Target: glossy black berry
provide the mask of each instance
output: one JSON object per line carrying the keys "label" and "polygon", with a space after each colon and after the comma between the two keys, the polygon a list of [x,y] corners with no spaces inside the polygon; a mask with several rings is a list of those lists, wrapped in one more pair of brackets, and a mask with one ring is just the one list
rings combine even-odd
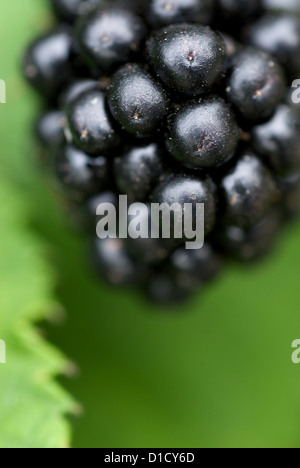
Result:
{"label": "glossy black berry", "polygon": [[55,168],[58,178],[66,189],[68,189],[86,196],[95,194],[106,188],[108,181],[108,164],[106,158],[102,157],[92,158],[74,146],[70,145],[63,145],[57,153],[55,164]]}
{"label": "glossy black berry", "polygon": [[139,203],[130,205],[133,212],[128,219],[128,227],[133,221],[135,229],[138,224],[138,229],[140,232],[140,237],[136,238],[129,237],[126,240],[126,246],[133,257],[148,264],[156,265],[161,263],[167,259],[171,253],[177,246],[176,242],[171,239],[164,239],[160,233],[159,223],[152,222],[151,209],[151,205],[147,204],[143,207],[139,207]]}
{"label": "glossy black berry", "polygon": [[277,185],[280,191],[281,197],[281,204],[283,211],[284,215],[288,220],[295,217],[299,215],[300,211],[300,171],[298,170],[282,176],[278,176],[276,179]]}
{"label": "glossy black berry", "polygon": [[102,239],[97,238],[94,243],[92,253],[92,257],[95,268],[99,275],[110,283],[116,286],[127,286],[138,283],[141,283],[145,277],[147,270],[146,268],[130,256],[126,248],[123,240],[110,238]]}
{"label": "glossy black berry", "polygon": [[129,10],[110,7],[112,8],[100,8],[79,19],[77,26],[77,37],[82,55],[90,67],[97,67],[102,70],[106,71],[110,71],[123,64],[133,59],[136,54],[139,50],[142,42],[146,34],[146,27],[141,19]]}
{"label": "glossy black berry", "polygon": [[164,83],[167,86],[173,91],[182,93],[193,96],[201,95],[209,90],[220,77],[226,60],[225,45],[221,36],[213,31],[209,28],[201,25],[185,24],[167,26],[154,33],[147,43],[148,60],[154,71]]}
{"label": "glossy black berry", "polygon": [[56,94],[71,76],[72,68],[71,60],[72,50],[72,36],[69,28],[62,26],[46,34],[32,43],[26,52],[23,62],[23,67],[25,75],[30,84],[37,90],[47,96],[52,97]]}
{"label": "glossy black berry", "polygon": [[66,122],[65,116],[63,112],[58,110],[50,110],[43,113],[38,119],[36,123],[36,134],[39,140],[45,147],[50,148],[54,148],[64,142],[64,129]]}
{"label": "glossy black berry", "polygon": [[289,172],[294,169],[300,166],[300,115],[296,110],[286,105],[282,104],[277,109],[272,119],[265,123],[254,127],[251,134],[253,146],[257,153],[263,157],[266,164],[277,173]]}
{"label": "glossy black berry", "polygon": [[[212,230],[216,221],[217,202],[216,188],[210,177],[205,177],[181,174],[171,174],[166,176],[164,180],[157,187],[154,192],[152,202],[160,204],[167,203],[170,207],[176,202],[180,208],[183,222],[195,229],[196,204],[204,204],[205,214],[204,230],[206,235]],[[171,236],[174,237],[175,233],[174,219],[171,215]],[[184,204],[190,204],[193,208],[191,212],[185,211]]]}
{"label": "glossy black berry", "polygon": [[270,253],[278,236],[280,230],[282,218],[279,210],[274,209],[269,213],[258,223],[249,229],[246,230],[236,226],[229,226],[219,233],[219,239],[226,254],[239,261],[246,262],[250,262],[258,259]]}
{"label": "glossy black berry", "polygon": [[139,66],[135,64],[128,64],[120,69],[113,77],[108,93],[108,99],[109,107],[113,116],[125,131],[139,137],[148,136],[158,128],[162,123],[168,112],[168,98],[160,83],[155,81],[149,73]]}
{"label": "glossy black berry", "polygon": [[161,151],[158,145],[154,143],[146,146],[134,147],[119,157],[116,158],[114,162],[114,172],[117,186],[121,194],[127,194],[130,200],[139,200],[143,201],[147,198],[163,172],[163,167]]}
{"label": "glossy black berry", "polygon": [[227,161],[232,157],[237,147],[240,134],[240,130],[235,117],[229,106],[220,98],[215,97],[203,99],[196,103],[190,103],[182,108],[173,116],[169,120],[169,135],[168,144],[170,151],[175,158],[186,166],[197,168],[214,168],[219,166]]}
{"label": "glossy black berry", "polygon": [[300,71],[300,18],[294,15],[288,14],[278,14],[277,13],[265,15],[254,24],[253,24],[248,34],[248,39],[251,44],[273,55],[285,68],[288,74],[293,78],[297,78]]}
{"label": "glossy black berry", "polygon": [[99,91],[100,87],[99,82],[94,80],[88,79],[80,79],[72,82],[65,89],[60,97],[60,103],[62,107],[64,107],[68,105],[74,100],[81,94],[86,91],[94,89],[98,89]]}
{"label": "glossy black berry", "polygon": [[286,12],[300,14],[300,4],[299,0],[262,0],[262,4],[264,9],[268,11],[281,12]]}
{"label": "glossy black berry", "polygon": [[278,199],[278,195],[274,179],[269,171],[255,155],[248,151],[241,156],[233,169],[224,178],[221,184],[222,196],[221,203],[224,203],[225,213],[225,221],[227,225],[232,225],[244,228],[248,228],[261,221],[272,205]]}
{"label": "glossy black berry", "polygon": [[247,48],[236,55],[233,60],[233,64],[226,91],[229,99],[236,108],[242,117],[249,120],[262,120],[271,116],[275,109],[282,99],[285,93],[285,81],[283,73],[280,67],[271,56],[253,48]]}
{"label": "glossy black berry", "polygon": [[271,250],[283,224],[300,214],[300,118],[299,114],[300,66],[300,0],[49,0],[56,18],[56,28],[36,41],[29,47],[24,60],[25,73],[30,83],[40,91],[46,102],[45,110],[36,123],[37,137],[43,146],[40,153],[44,161],[51,160],[61,186],[68,217],[94,242],[93,259],[100,276],[113,285],[137,285],[151,299],[163,305],[176,305],[189,298],[217,276],[226,260],[235,259],[246,262],[259,259]]}
{"label": "glossy black berry", "polygon": [[90,9],[96,5],[98,5],[105,2],[102,0],[51,0],[52,6],[55,13],[57,17],[67,22],[73,22],[79,15],[83,14]]}
{"label": "glossy black berry", "polygon": [[212,281],[221,272],[222,262],[219,256],[208,242],[205,242],[204,246],[200,249],[192,250],[188,250],[183,247],[178,248],[171,255],[168,265],[168,270],[170,274],[175,280],[177,284],[187,288],[198,288],[201,284]]}
{"label": "glossy black berry", "polygon": [[97,155],[107,153],[118,145],[121,141],[114,128],[106,108],[105,95],[99,90],[92,89],[81,94],[67,106],[67,115],[69,127],[74,141],[76,145],[88,153]]}
{"label": "glossy black berry", "polygon": [[156,27],[160,27],[171,24],[187,22],[194,23],[208,24],[212,16],[213,8],[213,3],[209,0],[150,0],[147,17],[151,24]]}
{"label": "glossy black berry", "polygon": [[91,197],[86,201],[84,208],[86,214],[89,219],[93,224],[93,225],[97,224],[99,220],[106,215],[97,215],[97,210],[98,206],[104,204],[108,204],[113,205],[118,211],[118,205],[119,201],[116,193],[110,190],[106,190],[108,191],[102,192],[102,191]]}
{"label": "glossy black berry", "polygon": [[176,282],[168,273],[163,271],[164,272],[157,273],[150,277],[146,289],[146,293],[149,299],[155,303],[164,307],[169,306],[175,306],[180,305],[188,300],[193,292],[192,288],[184,288],[178,284]]}
{"label": "glossy black berry", "polygon": [[224,21],[230,21],[230,23],[234,23],[235,21],[239,21],[239,24],[235,24],[236,27],[240,27],[243,23],[243,20],[251,20],[259,12],[261,5],[260,6],[261,0],[216,0],[216,13],[219,18]]}

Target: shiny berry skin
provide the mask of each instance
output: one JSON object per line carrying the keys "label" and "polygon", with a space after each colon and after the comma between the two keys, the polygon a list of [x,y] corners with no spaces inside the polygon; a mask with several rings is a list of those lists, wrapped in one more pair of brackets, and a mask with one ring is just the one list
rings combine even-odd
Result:
{"label": "shiny berry skin", "polygon": [[77,37],[82,55],[89,66],[98,68],[108,72],[133,59],[140,47],[141,43],[145,37],[146,33],[146,28],[141,18],[128,10],[110,7],[112,8],[100,8],[79,19],[77,26]]}
{"label": "shiny berry skin", "polygon": [[188,250],[183,247],[179,248],[172,253],[168,265],[168,270],[171,276],[175,279],[177,284],[179,284],[183,287],[197,288],[201,284],[212,281],[220,272],[222,264],[220,257],[213,249],[209,243],[205,242],[204,246],[200,249],[192,250]]}
{"label": "shiny berry skin", "polygon": [[48,97],[53,97],[62,87],[67,81],[71,75],[72,69],[71,61],[72,51],[72,38],[70,28],[62,26],[46,34],[31,44],[24,57],[23,63],[23,67],[25,75],[30,84],[37,90]]}
{"label": "shiny berry skin", "polygon": [[253,128],[251,134],[253,147],[257,153],[263,157],[265,162],[271,169],[277,173],[285,173],[300,167],[300,116],[298,112],[289,106],[282,104],[277,109],[272,119],[265,123],[257,126]]}
{"label": "shiny berry skin", "polygon": [[168,146],[171,153],[178,161],[187,166],[195,168],[216,168],[229,160],[236,150],[240,135],[240,131],[235,117],[229,106],[220,98],[216,97],[209,98],[202,99],[198,102],[188,104],[182,108],[173,116],[169,120],[169,135]]}
{"label": "shiny berry skin", "polygon": [[221,35],[202,25],[184,24],[178,24],[165,27],[154,33],[147,43],[148,60],[154,71],[159,77],[165,85],[169,87],[172,91],[186,94],[192,96],[200,95],[206,92],[220,79],[226,59],[225,45]]}
{"label": "shiny berry skin", "polygon": [[167,114],[169,105],[167,96],[160,83],[155,81],[150,74],[138,65],[134,65],[128,64],[120,69],[113,77],[108,92],[108,102],[110,110],[113,116],[124,130],[139,137],[149,136],[160,126]]}
{"label": "shiny berry skin", "polygon": [[97,238],[94,242],[93,246],[92,257],[95,268],[100,276],[111,284],[117,286],[127,286],[139,283],[141,283],[145,277],[147,270],[146,268],[131,257],[126,248],[123,240],[119,239],[101,239]]}
{"label": "shiny berry skin", "polygon": [[114,172],[117,186],[120,193],[127,194],[130,200],[146,200],[153,188],[156,184],[163,171],[163,166],[161,152],[157,144],[154,143],[147,146],[135,147],[132,148],[124,154],[114,160]]}
{"label": "shiny berry skin", "polygon": [[165,308],[169,306],[173,308],[186,302],[190,297],[193,291],[190,287],[184,288],[180,285],[176,283],[172,277],[166,272],[162,271],[151,276],[146,286],[146,293],[150,301],[151,301]]}
{"label": "shiny berry skin", "polygon": [[81,94],[86,91],[94,89],[98,89],[99,91],[100,87],[99,82],[94,80],[88,79],[83,79],[81,80],[76,80],[70,83],[64,91],[60,97],[60,102],[62,107],[64,107],[69,104],[74,100]]}
{"label": "shiny berry skin", "polygon": [[[163,305],[178,305],[218,276],[225,262],[235,259],[244,263],[259,259],[270,251],[285,224],[300,213],[300,118],[299,114],[300,78],[300,0],[48,0],[56,17],[57,27],[31,45],[24,60],[25,72],[31,84],[40,91],[45,110],[36,123],[37,137],[42,144],[39,153],[45,163],[51,161],[64,198],[67,215],[93,242],[93,260],[100,276],[110,284],[124,286],[135,285],[151,299]],[[95,230],[100,237],[111,235],[110,239],[95,239]],[[116,213],[116,220],[106,216]],[[205,239],[202,245],[202,226]]]}
{"label": "shiny berry skin", "polygon": [[273,112],[282,99],[285,93],[285,79],[281,68],[271,56],[253,48],[247,48],[239,53],[233,58],[232,70],[228,81],[227,94],[229,100],[236,108],[242,117],[251,121],[262,120],[270,117]]}
{"label": "shiny berry skin", "polygon": [[264,9],[268,11],[280,12],[284,12],[300,14],[300,4],[299,0],[262,0],[262,4]]}
{"label": "shiny berry skin", "polygon": [[269,171],[256,156],[249,151],[244,153],[239,159],[236,165],[222,181],[221,186],[222,197],[220,202],[224,204],[225,216],[224,220],[226,224],[241,227],[246,229],[261,221],[273,204],[279,198],[274,179]]}
{"label": "shiny berry skin", "polygon": [[161,27],[170,24],[188,22],[195,23],[208,24],[212,16],[213,6],[211,0],[151,0],[148,9],[147,18],[152,25],[156,27]]}
{"label": "shiny berry skin", "polygon": [[277,185],[280,191],[281,197],[281,204],[283,211],[284,216],[289,220],[297,216],[300,212],[300,170],[289,173],[282,176],[278,176],[276,179]]}
{"label": "shiny berry skin", "polygon": [[104,192],[100,191],[95,195],[94,195],[87,200],[84,207],[85,213],[93,225],[97,224],[99,220],[103,218],[106,215],[97,215],[97,209],[99,205],[104,204],[110,204],[114,206],[117,211],[118,207],[118,198],[116,194],[109,190]]}
{"label": "shiny berry skin", "polygon": [[216,11],[219,17],[224,21],[224,20],[232,22],[239,20],[248,19],[248,20],[255,16],[260,9],[260,0],[216,0]]}
{"label": "shiny berry skin", "polygon": [[[161,204],[166,202],[170,206],[175,203],[181,204],[183,219],[187,225],[194,221],[195,211],[194,209],[197,203],[200,204],[204,204],[205,214],[204,230],[206,235],[212,230],[215,224],[216,220],[217,202],[216,189],[215,185],[209,176],[202,177],[198,176],[182,174],[170,174],[165,177],[155,190],[153,196],[153,202]],[[192,218],[184,212],[184,204],[191,204],[193,208]],[[171,237],[174,238],[174,220],[171,220]]]}
{"label": "shiny berry skin", "polygon": [[293,78],[297,78],[300,71],[300,18],[291,14],[269,14],[264,16],[251,26],[248,35],[248,41],[253,45],[267,52],[275,57],[277,61],[284,66],[289,76]]}
{"label": "shiny berry skin", "polygon": [[[147,264],[158,265],[165,261],[171,253],[177,247],[177,243],[171,239],[165,239],[160,235],[159,226],[152,223],[151,210],[151,205],[147,203],[142,210],[139,210],[138,217],[138,222],[142,224],[146,223],[148,227],[147,233],[148,237],[141,237],[134,239],[129,236],[125,242],[129,252],[130,252],[133,257]],[[134,216],[129,216],[128,225],[134,220]],[[132,208],[135,206],[132,203]]]}
{"label": "shiny berry skin", "polygon": [[50,110],[45,112],[39,117],[35,127],[37,136],[42,145],[48,148],[54,148],[64,142],[64,129],[66,120],[63,112],[58,110]]}
{"label": "shiny berry skin", "polygon": [[273,209],[258,223],[249,229],[245,230],[236,226],[229,226],[219,233],[219,237],[221,240],[221,245],[225,252],[238,261],[247,262],[251,262],[269,254],[272,249],[280,231],[282,218],[279,210]]}
{"label": "shiny berry skin", "polygon": [[67,114],[69,127],[74,141],[77,146],[88,153],[94,155],[105,154],[114,148],[120,143],[120,139],[114,128],[106,108],[105,95],[99,90],[92,89],[81,94],[67,106]]}
{"label": "shiny berry skin", "polygon": [[108,165],[107,161],[104,157],[92,158],[74,146],[70,145],[63,145],[58,152],[55,163],[55,168],[58,178],[62,183],[65,188],[86,196],[95,194],[106,188],[108,181]]}
{"label": "shiny berry skin", "polygon": [[80,15],[87,11],[94,6],[102,2],[99,0],[51,0],[52,6],[54,11],[58,18],[60,18],[65,21],[71,23]]}

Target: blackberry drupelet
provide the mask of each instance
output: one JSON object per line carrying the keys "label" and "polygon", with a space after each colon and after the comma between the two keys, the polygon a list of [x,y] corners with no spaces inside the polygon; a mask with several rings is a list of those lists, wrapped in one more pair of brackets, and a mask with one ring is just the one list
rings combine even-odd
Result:
{"label": "blackberry drupelet", "polygon": [[108,181],[108,163],[106,158],[99,156],[93,159],[81,150],[72,145],[63,145],[57,152],[57,156],[55,162],[55,167],[57,176],[65,188],[66,188],[78,193],[84,197],[98,193],[105,189],[106,189]]}
{"label": "blackberry drupelet", "polygon": [[232,60],[232,65],[226,90],[228,98],[242,117],[248,120],[258,121],[269,118],[272,114],[285,95],[286,86],[282,70],[276,63],[271,56],[255,49],[250,48],[247,48],[237,53]]}
{"label": "blackberry drupelet", "polygon": [[147,53],[149,62],[153,70],[166,86],[172,91],[194,96],[203,94],[212,88],[212,87],[221,76],[226,58],[224,41],[220,35],[209,28],[201,25],[187,24],[176,24],[161,29],[153,34],[147,42]]}
{"label": "blackberry drupelet", "polygon": [[66,107],[66,113],[71,134],[72,139],[78,147],[91,154],[107,153],[121,143],[121,139],[118,135],[114,127],[111,119],[106,108],[106,99],[104,94],[100,90],[92,89],[82,93]]}
{"label": "blackberry drupelet", "polygon": [[178,160],[188,167],[205,169],[206,168],[216,168],[228,161],[234,154],[237,147],[240,136],[240,131],[234,114],[228,105],[221,98],[213,97],[202,99],[196,103],[190,103],[178,109],[177,113],[169,118],[169,135],[168,144],[171,154]]}
{"label": "blackberry drupelet", "polygon": [[[216,278],[229,258],[244,262],[258,260],[271,251],[285,223],[300,214],[300,105],[292,101],[291,84],[300,77],[300,4],[298,0],[50,0],[58,24],[30,45],[24,57],[24,74],[29,82],[45,99],[46,107],[34,127],[39,141],[52,159],[53,172],[72,210],[76,212],[80,225],[92,239],[94,264],[101,277],[115,286],[137,285],[151,299],[164,304],[181,302]],[[202,249],[186,250],[186,235],[177,238],[178,227],[170,216],[171,238],[165,239],[160,224],[151,226],[151,203],[176,205],[183,219],[195,228],[196,203],[203,203],[205,208],[205,242]],[[144,206],[138,221],[131,215],[125,224],[131,229],[131,222],[148,227],[148,236],[125,238],[119,215],[124,215],[120,195],[127,195],[130,210]],[[106,214],[96,214],[98,204],[115,207],[116,229],[107,240],[96,237],[96,225],[105,221]],[[191,212],[184,206],[190,202]]]}
{"label": "blackberry drupelet", "polygon": [[123,67],[113,76],[108,92],[108,100],[110,111],[123,130],[138,137],[142,137],[149,136],[154,133],[166,116],[168,111],[168,98],[160,83],[155,81],[152,76],[136,64],[128,64]]}
{"label": "blackberry drupelet", "polygon": [[151,191],[156,185],[163,171],[163,162],[160,148],[156,143],[149,144],[151,145],[132,147],[126,152],[117,157],[114,161],[114,173],[117,187],[120,193],[128,195],[129,200],[145,201],[151,193]]}

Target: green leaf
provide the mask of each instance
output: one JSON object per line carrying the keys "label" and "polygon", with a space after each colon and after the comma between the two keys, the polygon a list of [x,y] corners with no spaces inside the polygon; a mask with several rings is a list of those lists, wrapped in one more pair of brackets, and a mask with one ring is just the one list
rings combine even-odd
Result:
{"label": "green leaf", "polygon": [[1,146],[0,169],[0,339],[6,342],[6,364],[0,364],[0,447],[11,448],[56,448],[69,446],[71,437],[69,424],[65,415],[75,408],[71,398],[56,381],[56,377],[65,370],[67,363],[63,354],[46,342],[34,324],[38,321],[48,319],[55,315],[58,308],[54,298],[55,276],[47,259],[47,251],[43,241],[30,224],[33,218],[34,207],[37,200],[44,206],[39,177],[30,150],[32,117],[37,110],[36,103],[22,79],[20,73],[20,57],[32,32],[24,26],[24,16],[32,14],[34,10],[41,20],[44,14],[32,1],[24,0],[18,5],[18,15],[14,6],[11,2],[1,6],[1,16],[5,17],[0,33],[1,53],[1,77],[7,83],[7,104],[0,104],[0,130]]}
{"label": "green leaf", "polygon": [[50,316],[56,311],[52,292],[54,286],[53,275],[45,261],[45,249],[38,237],[27,228],[29,215],[26,202],[22,197],[22,192],[5,180],[2,172],[0,179],[0,233],[1,251],[0,274],[0,338],[6,342],[7,364],[0,364],[0,446],[7,448],[48,448],[64,447],[69,444],[70,436],[68,425],[64,416],[72,407],[71,397],[55,382],[55,377],[65,369],[66,361],[62,354],[46,343],[33,326],[33,322]]}
{"label": "green leaf", "polygon": [[[108,288],[90,274],[85,260],[83,240],[66,228],[66,222],[61,219],[60,203],[51,201],[51,196],[31,161],[34,147],[30,138],[29,122],[36,110],[35,99],[16,77],[15,62],[26,40],[47,22],[47,14],[37,0],[22,0],[18,6],[18,16],[14,2],[7,2],[2,7],[2,16],[6,20],[0,30],[1,44],[14,43],[3,51],[5,62],[4,74],[10,89],[11,102],[5,108],[5,122],[0,122],[2,158],[6,159],[6,168],[19,183],[21,193],[31,198],[31,209],[35,211],[40,234],[54,247],[57,255],[51,259],[60,275],[59,300],[67,310],[68,320],[60,327],[48,326],[48,337],[81,367],[81,377],[73,381],[65,379],[64,385],[84,406],[85,412],[74,427],[73,447],[300,447],[300,367],[291,362],[292,342],[300,336],[299,290],[300,224],[290,227],[280,240],[281,246],[270,259],[257,267],[229,268],[223,278],[204,293],[198,295],[190,305],[174,311],[161,310],[142,301],[135,291],[124,292]],[[39,406],[38,386],[34,385],[22,400],[22,389],[17,390],[16,407],[23,410],[25,419],[16,423],[28,438],[43,429],[42,423],[36,419],[33,428],[29,430],[28,421]],[[49,406],[44,405],[41,420],[50,419],[55,427],[62,421],[61,414],[65,409],[54,403],[56,417],[43,414]],[[23,351],[15,355],[15,365],[24,372]],[[3,418],[1,400],[0,421],[14,421],[13,409]],[[64,399],[56,386],[57,399],[62,406]],[[15,386],[10,383],[8,392],[13,396]],[[28,371],[28,386],[35,374]],[[36,359],[41,359],[40,351],[34,348]],[[52,444],[46,436],[41,445]],[[8,359],[14,358],[8,345]],[[8,373],[9,365],[0,369]],[[40,391],[45,392],[46,386],[40,385]],[[23,334],[16,339],[26,341]]]}

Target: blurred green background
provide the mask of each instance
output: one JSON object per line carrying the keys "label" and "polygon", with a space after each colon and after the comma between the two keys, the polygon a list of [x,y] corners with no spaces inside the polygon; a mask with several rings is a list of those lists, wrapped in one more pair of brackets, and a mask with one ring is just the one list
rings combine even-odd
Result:
{"label": "blurred green background", "polygon": [[39,101],[22,80],[19,68],[20,59],[27,42],[49,26],[51,21],[45,0],[23,0],[18,2],[2,2],[0,9],[2,21],[0,32],[0,78],[7,82],[7,104],[0,107],[0,121],[1,169],[7,179],[21,191],[22,197],[32,210],[31,228],[48,246],[46,260],[54,270],[56,281],[56,299],[66,318],[58,324],[42,324],[48,340],[65,353],[80,368],[76,376],[60,378],[61,383],[82,406],[80,414],[71,418],[74,447],[169,447],[173,448],[216,447],[300,447],[300,367],[291,362],[292,341],[300,338],[300,223],[287,228],[276,252],[262,265],[243,268],[230,266],[217,284],[198,296],[187,306],[173,310],[162,310],[146,304],[135,291],[118,291],[107,287],[92,276],[86,263],[84,240],[68,226],[60,201],[52,193],[36,162],[37,150],[31,132],[31,124],[40,107]]}

